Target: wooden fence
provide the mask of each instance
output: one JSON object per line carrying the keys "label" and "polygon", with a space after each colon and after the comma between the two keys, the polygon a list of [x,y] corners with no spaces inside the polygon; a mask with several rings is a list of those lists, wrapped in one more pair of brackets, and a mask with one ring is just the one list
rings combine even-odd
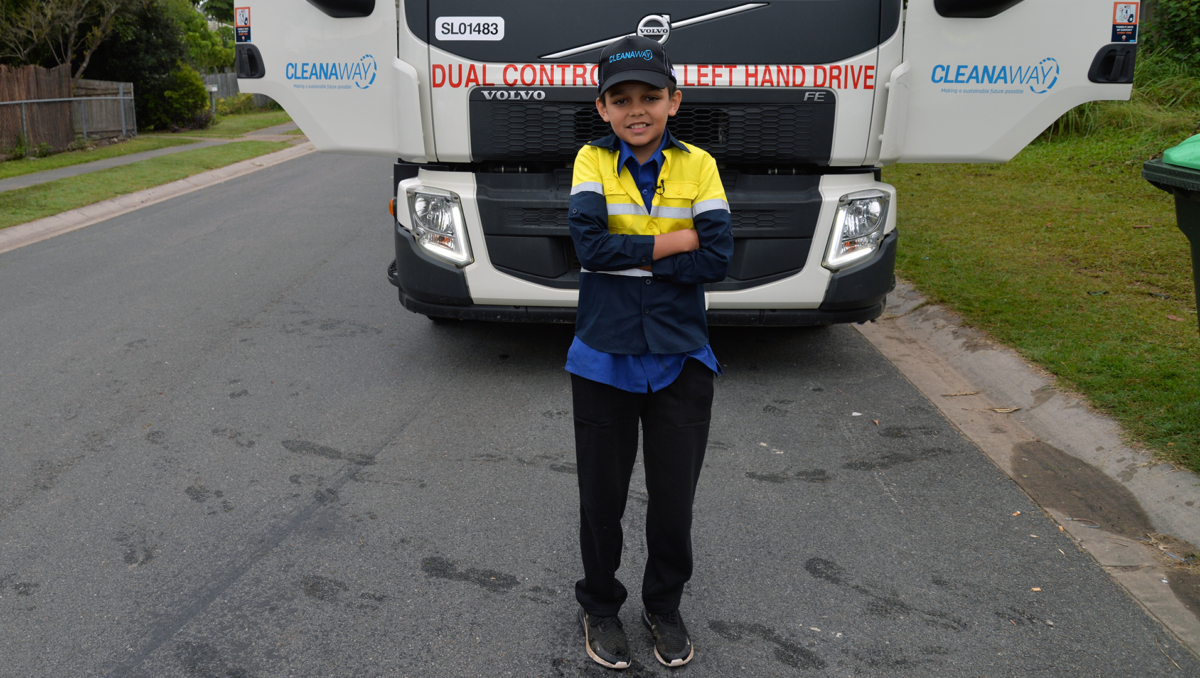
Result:
{"label": "wooden fence", "polygon": [[81,79],[72,92],[70,67],[65,65],[50,69],[33,66],[14,68],[0,65],[0,155],[10,155],[15,149],[24,148],[26,153],[36,153],[40,149],[65,150],[78,140],[111,138],[136,135],[136,122],[132,84]]}
{"label": "wooden fence", "polygon": [[78,101],[75,108],[76,116],[74,128],[76,134],[92,139],[126,136],[136,136],[136,119],[133,84],[94,80],[82,79],[74,86],[72,94]]}
{"label": "wooden fence", "polygon": [[[43,142],[57,151],[67,147],[74,141],[71,102],[0,105],[0,154],[23,145],[28,150],[36,150]],[[71,95],[71,74],[69,64],[50,69],[31,66],[14,68],[0,65],[0,103],[7,102],[52,99],[69,99]]]}

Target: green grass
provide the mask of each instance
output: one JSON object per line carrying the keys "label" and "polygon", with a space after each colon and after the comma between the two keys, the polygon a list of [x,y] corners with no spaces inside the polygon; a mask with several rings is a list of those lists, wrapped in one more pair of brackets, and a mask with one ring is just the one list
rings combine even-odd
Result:
{"label": "green grass", "polygon": [[[1174,199],[1140,178],[1141,162],[1148,158],[1143,138],[1105,129],[1088,136],[1036,142],[1006,165],[910,165],[885,168],[883,179],[897,186],[900,245],[897,273],[911,281],[934,302],[951,307],[967,321],[1056,375],[1066,387],[1084,394],[1094,406],[1118,419],[1132,439],[1193,470],[1200,471],[1200,344],[1188,241],[1175,225]],[[1159,139],[1159,150],[1182,140],[1179,136]]]}
{"label": "green grass", "polygon": [[157,157],[124,166],[59,180],[35,186],[0,193],[0,228],[4,228],[167,183],[243,160],[290,147],[286,142],[244,141]]}
{"label": "green grass", "polygon": [[[202,130],[190,130],[177,133],[179,136],[217,138],[237,138],[247,133],[273,126],[291,122],[291,117],[283,110],[268,110],[225,116],[218,116],[210,128]],[[169,136],[175,136],[174,132],[153,133],[155,137]]]}
{"label": "green grass", "polygon": [[98,148],[65,152],[41,158],[26,158],[0,162],[0,179],[4,179],[49,170],[147,151],[156,150],[161,148],[194,143],[191,139],[156,136],[154,137],[140,137]]}
{"label": "green grass", "polygon": [[1176,225],[1173,197],[1151,186],[1139,176],[1144,161],[1200,131],[1200,74],[1161,54],[1138,54],[1132,100],[1125,102],[1093,102],[1070,111],[1014,159],[1005,165],[901,165],[885,168],[884,179],[897,186],[900,239],[897,273],[913,282],[931,301],[951,307],[970,323],[1054,374],[1065,387],[1083,394],[1092,405],[1117,419],[1133,444],[1149,448],[1162,457],[1200,473],[1200,338],[1189,242]]}

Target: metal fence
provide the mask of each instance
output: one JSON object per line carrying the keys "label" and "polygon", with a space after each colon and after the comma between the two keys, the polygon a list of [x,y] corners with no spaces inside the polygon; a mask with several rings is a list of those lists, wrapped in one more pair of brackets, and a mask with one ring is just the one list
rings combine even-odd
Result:
{"label": "metal fence", "polygon": [[125,94],[123,83],[117,96],[101,96],[81,98],[58,98],[0,102],[0,153],[9,154],[13,150],[23,146],[26,153],[32,153],[44,148],[60,151],[81,140],[136,136],[136,113],[132,92]]}

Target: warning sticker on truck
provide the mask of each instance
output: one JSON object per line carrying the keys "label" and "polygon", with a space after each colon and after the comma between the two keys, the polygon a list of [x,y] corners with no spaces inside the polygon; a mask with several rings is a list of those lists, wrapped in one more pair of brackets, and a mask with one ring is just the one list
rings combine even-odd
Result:
{"label": "warning sticker on truck", "polygon": [[250,7],[238,7],[234,9],[235,25],[235,41],[239,43],[251,42],[251,32]]}
{"label": "warning sticker on truck", "polygon": [[1138,14],[1139,4],[1135,2],[1114,2],[1114,8],[1112,34],[1111,38],[1112,42],[1136,43]]}

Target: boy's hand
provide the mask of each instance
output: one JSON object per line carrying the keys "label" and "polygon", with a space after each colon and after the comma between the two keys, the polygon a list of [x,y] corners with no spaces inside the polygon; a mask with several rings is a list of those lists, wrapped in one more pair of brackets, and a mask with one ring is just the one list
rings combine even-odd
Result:
{"label": "boy's hand", "polygon": [[655,236],[653,255],[654,260],[658,260],[674,254],[688,252],[699,249],[699,240],[697,231],[693,229],[688,229]]}

